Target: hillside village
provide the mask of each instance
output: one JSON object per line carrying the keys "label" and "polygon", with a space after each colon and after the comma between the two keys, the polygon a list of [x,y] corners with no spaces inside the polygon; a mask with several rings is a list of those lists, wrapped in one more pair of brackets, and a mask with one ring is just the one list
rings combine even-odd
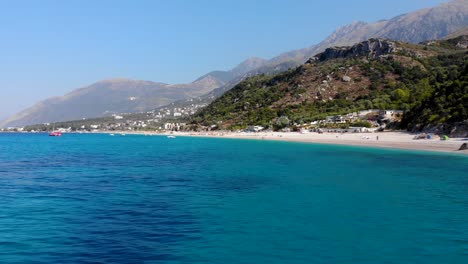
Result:
{"label": "hillside village", "polygon": [[[199,126],[195,128],[186,123],[183,118],[191,115],[188,109],[180,109],[178,113],[160,109],[159,111],[150,111],[145,114],[146,118],[134,119],[132,115],[114,115],[106,122],[91,119],[72,122],[59,122],[54,124],[48,123],[34,126],[24,127],[12,127],[4,129],[0,129],[0,132],[36,132],[49,131],[53,129],[64,133],[69,132],[95,132],[118,131],[156,131],[163,132],[196,130],[197,131],[212,131],[217,130],[217,126]],[[288,132],[341,132],[345,133],[372,132],[379,130],[383,130],[387,124],[400,123],[404,113],[402,110],[391,110],[369,109],[342,115],[327,116],[326,119],[300,124],[294,123],[283,128],[279,131]],[[271,131],[273,127],[266,127],[259,125],[249,125],[243,131],[250,132]],[[131,120],[126,118],[130,116]],[[75,122],[80,125],[74,125]]]}
{"label": "hillside village", "polygon": [[[327,116],[326,119],[314,121],[307,123],[299,124],[295,123],[280,130],[283,132],[317,132],[321,133],[326,132],[354,133],[373,132],[380,130],[383,131],[388,124],[400,123],[404,113],[402,110],[390,110],[368,109],[343,115]],[[260,132],[264,130],[272,130],[259,125],[249,126],[244,130],[247,132]]]}

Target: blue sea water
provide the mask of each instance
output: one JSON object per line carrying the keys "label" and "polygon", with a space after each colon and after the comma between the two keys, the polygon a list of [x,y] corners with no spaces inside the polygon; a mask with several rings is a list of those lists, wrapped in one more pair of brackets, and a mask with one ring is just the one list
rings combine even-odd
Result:
{"label": "blue sea water", "polygon": [[467,156],[327,145],[245,140],[178,137],[174,139],[158,136],[122,136],[66,134],[58,139],[42,134],[0,134],[0,263],[289,263],[468,263],[468,160]]}

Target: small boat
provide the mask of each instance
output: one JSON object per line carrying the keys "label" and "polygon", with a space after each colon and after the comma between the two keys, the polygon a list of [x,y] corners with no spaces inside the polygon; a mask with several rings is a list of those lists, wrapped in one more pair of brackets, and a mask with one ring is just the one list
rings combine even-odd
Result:
{"label": "small boat", "polygon": [[167,138],[171,138],[172,139],[177,137],[170,135],[168,136],[167,137]]}
{"label": "small boat", "polygon": [[56,137],[62,136],[62,133],[59,131],[54,131],[50,133],[49,132],[49,136]]}
{"label": "small boat", "polygon": [[111,133],[110,136],[115,136],[115,134]]}
{"label": "small boat", "polygon": [[55,123],[54,123],[52,132],[49,133],[49,136],[53,137],[57,137],[62,136],[62,133],[59,131],[55,130]]}

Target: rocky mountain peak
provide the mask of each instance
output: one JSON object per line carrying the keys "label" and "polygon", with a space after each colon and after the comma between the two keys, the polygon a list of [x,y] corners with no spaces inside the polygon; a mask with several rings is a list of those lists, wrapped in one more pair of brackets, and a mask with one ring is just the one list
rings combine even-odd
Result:
{"label": "rocky mountain peak", "polygon": [[208,88],[206,89],[213,89],[219,87],[225,83],[221,80],[212,75],[208,74],[209,75],[206,75],[202,78],[197,79],[196,81],[192,82],[193,85],[198,86],[203,86]]}
{"label": "rocky mountain peak", "polygon": [[249,72],[265,65],[269,62],[268,61],[262,58],[256,57],[251,57],[241,63],[233,69],[231,71],[234,76],[241,76]]}

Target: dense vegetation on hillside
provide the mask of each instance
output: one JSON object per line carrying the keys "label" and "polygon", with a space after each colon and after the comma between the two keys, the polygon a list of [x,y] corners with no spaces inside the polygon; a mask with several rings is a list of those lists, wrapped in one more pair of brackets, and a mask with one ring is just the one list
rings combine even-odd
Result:
{"label": "dense vegetation on hillside", "polygon": [[411,129],[416,128],[422,128],[429,125],[434,125],[444,123],[453,123],[468,120],[468,58],[467,53],[454,55],[440,56],[429,59],[431,66],[428,76],[420,81],[421,85],[416,87],[420,97],[415,98],[411,108],[405,116],[404,125]]}
{"label": "dense vegetation on hillside", "polygon": [[468,52],[465,48],[456,47],[456,43],[467,36],[452,40],[442,41],[425,45],[415,45],[396,42],[398,49],[394,52],[373,58],[366,56],[333,59],[321,62],[312,61],[299,67],[274,76],[259,75],[243,81],[193,117],[192,123],[209,126],[216,125],[221,128],[236,129],[251,125],[273,126],[280,117],[287,117],[291,124],[298,124],[323,119],[328,115],[341,114],[373,108],[382,109],[404,109],[406,113],[402,126],[410,128],[415,128],[447,122],[455,122],[468,119],[468,88],[467,78]]}

